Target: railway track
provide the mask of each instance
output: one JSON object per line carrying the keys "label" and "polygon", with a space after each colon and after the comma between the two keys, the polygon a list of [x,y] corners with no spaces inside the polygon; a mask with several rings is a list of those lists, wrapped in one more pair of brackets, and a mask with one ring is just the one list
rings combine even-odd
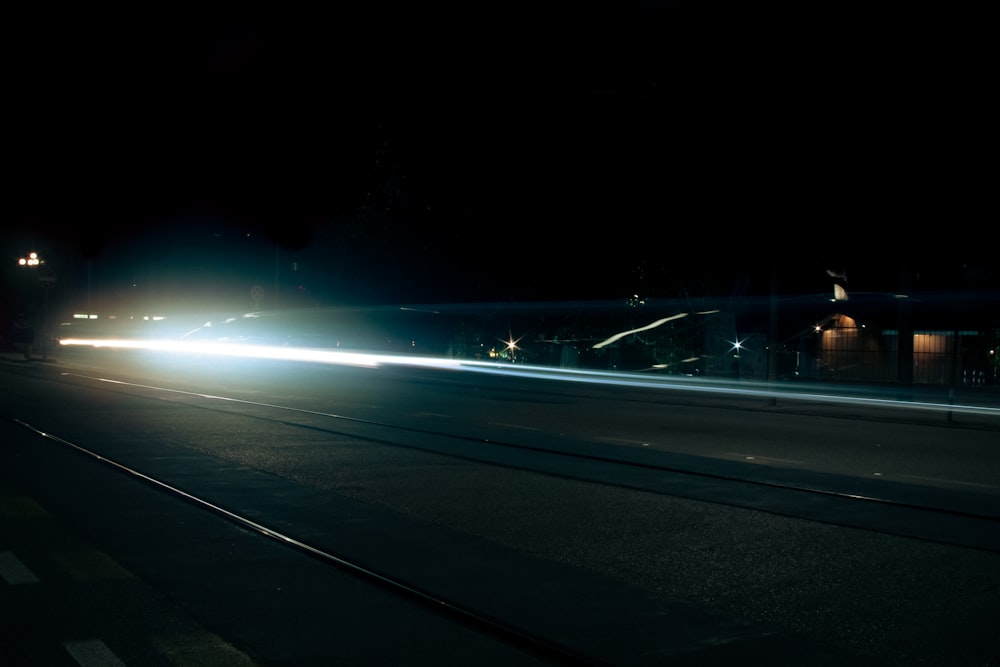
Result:
{"label": "railway track", "polygon": [[532,636],[516,626],[501,619],[488,618],[469,606],[446,599],[411,582],[405,581],[389,573],[379,572],[352,558],[303,541],[241,514],[215,504],[210,500],[185,491],[167,482],[135,469],[57,435],[15,418],[14,422],[43,438],[117,470],[170,496],[183,501],[325,564],[344,570],[366,581],[417,602],[434,613],[446,615],[465,625],[470,626],[552,664],[569,665],[596,665],[605,664],[543,638]]}
{"label": "railway track", "polygon": [[336,437],[348,437],[386,447],[406,448],[472,461],[649,492],[730,505],[821,522],[1000,553],[1000,504],[982,506],[980,494],[967,495],[922,488],[918,499],[894,494],[890,484],[858,484],[856,480],[847,481],[848,489],[836,487],[844,478],[821,476],[810,481],[802,474],[732,465],[627,448],[547,438],[533,428],[503,435],[521,439],[457,433],[435,426],[418,426],[236,397],[83,376],[75,377],[104,385],[107,391],[123,391],[153,401],[183,401],[190,409],[207,410]]}

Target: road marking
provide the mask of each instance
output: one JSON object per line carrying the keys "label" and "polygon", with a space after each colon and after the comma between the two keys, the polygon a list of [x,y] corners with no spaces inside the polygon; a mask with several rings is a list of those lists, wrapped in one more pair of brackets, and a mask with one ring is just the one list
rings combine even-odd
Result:
{"label": "road marking", "polygon": [[944,484],[951,485],[969,486],[979,488],[995,490],[1000,489],[1000,486],[992,485],[983,483],[967,482],[958,480],[905,474],[896,474],[897,477]]}
{"label": "road marking", "polygon": [[419,417],[428,417],[445,418],[450,419],[454,416],[440,413],[419,411],[410,413],[411,415]]}
{"label": "road marking", "polygon": [[521,425],[512,423],[496,422],[488,422],[488,425],[502,427],[507,428],[511,428],[523,430],[536,431],[540,430],[539,428],[535,427]]}
{"label": "road marking", "polygon": [[651,446],[649,441],[643,441],[610,437],[599,437],[594,439],[598,441],[608,442],[614,444],[637,445],[645,447]]}
{"label": "road marking", "polygon": [[804,461],[787,459],[757,455],[744,454],[731,452],[729,455],[737,457],[747,461],[756,461],[771,462],[791,464],[800,465],[804,464]]}
{"label": "road marking", "polygon": [[9,585],[39,583],[38,579],[32,571],[26,566],[11,552],[0,552],[0,575]]}
{"label": "road marking", "polygon": [[176,665],[225,665],[229,667],[255,667],[256,663],[248,656],[218,636],[206,631],[168,637],[153,637],[153,642],[170,663]]}
{"label": "road marking", "polygon": [[78,641],[66,642],[62,645],[81,667],[126,667],[124,663],[100,640],[93,639]]}

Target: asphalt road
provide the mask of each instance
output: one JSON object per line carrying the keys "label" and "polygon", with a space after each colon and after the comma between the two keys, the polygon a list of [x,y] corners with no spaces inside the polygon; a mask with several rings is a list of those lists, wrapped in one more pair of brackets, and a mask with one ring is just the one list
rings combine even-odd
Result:
{"label": "asphalt road", "polygon": [[[578,660],[597,664],[998,665],[1000,643],[993,629],[1000,615],[1000,458],[996,417],[811,400],[770,402],[754,395],[677,392],[411,368],[357,368],[154,356],[83,350],[45,363],[1,361],[0,566],[4,633],[0,649],[27,664],[84,664],[73,653],[126,664],[540,664]],[[817,490],[896,499],[905,507],[857,506],[823,494],[791,496],[778,487],[793,483]],[[226,515],[230,512],[323,552],[306,553]],[[427,598],[378,581],[372,573],[410,584]],[[443,600],[481,615],[474,620],[441,609]],[[544,637],[555,652],[538,654],[524,638]],[[500,620],[525,636],[496,633],[486,621]],[[362,571],[331,562],[331,555],[362,566]]]}

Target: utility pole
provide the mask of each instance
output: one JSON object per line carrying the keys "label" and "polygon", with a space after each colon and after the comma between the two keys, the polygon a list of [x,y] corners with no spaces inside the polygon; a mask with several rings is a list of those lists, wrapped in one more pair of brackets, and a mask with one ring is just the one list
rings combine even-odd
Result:
{"label": "utility pole", "polygon": [[[778,301],[777,297],[778,289],[777,268],[773,263],[771,269],[769,314],[768,359],[767,378],[769,385],[774,383],[777,378],[778,351],[777,347],[779,339],[778,322]],[[769,405],[776,405],[776,395],[772,394],[769,400]]]}
{"label": "utility pole", "polygon": [[280,245],[275,242],[275,253],[274,276],[274,296],[272,300],[272,308],[276,309],[278,305],[280,272]]}
{"label": "utility pole", "polygon": [[910,291],[912,287],[911,275],[908,266],[904,263],[900,270],[900,294],[898,310],[897,380],[899,385],[901,397],[907,400],[912,396],[914,353],[914,334],[911,314]]}

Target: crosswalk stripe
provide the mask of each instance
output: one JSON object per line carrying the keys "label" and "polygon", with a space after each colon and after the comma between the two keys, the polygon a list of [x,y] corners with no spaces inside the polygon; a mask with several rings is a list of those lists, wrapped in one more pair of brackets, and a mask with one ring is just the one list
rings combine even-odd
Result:
{"label": "crosswalk stripe", "polygon": [[126,667],[124,663],[101,641],[96,639],[78,641],[64,642],[63,646],[81,667]]}
{"label": "crosswalk stripe", "polygon": [[26,566],[10,551],[0,552],[0,575],[8,584],[12,585],[38,583],[39,581],[33,572]]}

